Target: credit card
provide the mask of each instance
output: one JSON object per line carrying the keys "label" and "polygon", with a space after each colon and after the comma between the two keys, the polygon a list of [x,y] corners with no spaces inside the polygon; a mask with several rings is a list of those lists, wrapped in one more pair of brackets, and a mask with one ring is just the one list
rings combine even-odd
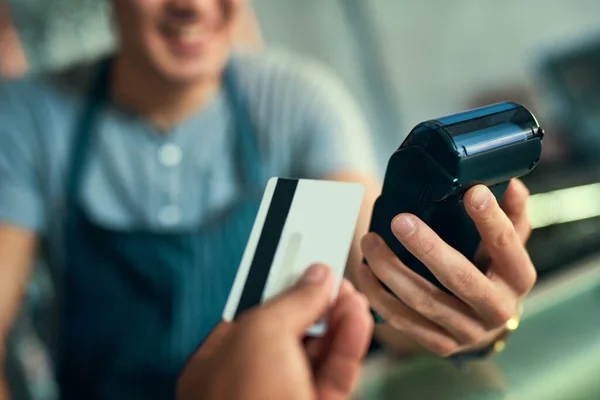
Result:
{"label": "credit card", "polygon": [[[332,271],[335,277],[335,289],[331,297],[336,298],[343,277],[364,194],[364,188],[361,184],[318,180],[271,178],[267,185],[235,279],[223,313],[223,320],[231,322],[241,313],[262,303],[284,291],[294,284],[307,268],[316,263],[326,264]],[[316,336],[322,335],[326,330],[326,321],[319,321],[306,333]]]}

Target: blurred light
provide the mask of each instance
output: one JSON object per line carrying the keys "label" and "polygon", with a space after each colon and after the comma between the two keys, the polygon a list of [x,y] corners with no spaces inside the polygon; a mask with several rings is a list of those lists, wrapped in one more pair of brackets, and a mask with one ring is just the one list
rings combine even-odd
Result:
{"label": "blurred light", "polygon": [[529,215],[533,229],[591,218],[600,216],[600,183],[596,183],[583,186],[576,187],[540,194],[530,196],[527,206]]}
{"label": "blurred light", "polygon": [[503,340],[499,340],[495,342],[493,346],[493,351],[497,353],[503,352],[506,346],[506,342]]}
{"label": "blurred light", "polygon": [[508,331],[515,331],[518,327],[520,322],[518,317],[512,317],[506,322],[505,326]]}

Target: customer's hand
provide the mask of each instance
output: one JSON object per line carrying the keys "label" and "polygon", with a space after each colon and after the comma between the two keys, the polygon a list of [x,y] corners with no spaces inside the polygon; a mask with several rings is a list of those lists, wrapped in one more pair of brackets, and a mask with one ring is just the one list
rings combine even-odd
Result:
{"label": "customer's hand", "polygon": [[[531,229],[526,213],[527,189],[519,180],[513,180],[509,185],[500,207],[489,189],[484,186],[477,186],[468,191],[464,198],[466,210],[475,223],[482,238],[482,247],[478,253],[489,261],[487,273],[482,273],[474,264],[444,242],[422,221],[411,215],[399,215],[392,223],[392,230],[405,247],[427,266],[441,283],[457,296],[452,296],[444,292],[406,267],[376,234],[368,234],[362,241],[363,251],[369,265],[362,265],[359,270],[358,279],[360,289],[365,293],[374,309],[394,328],[411,337],[428,349],[442,356],[447,356],[458,352],[486,347],[503,333],[505,323],[516,313],[519,303],[532,288],[536,280],[536,272],[524,245],[530,235]],[[386,291],[376,278],[386,284],[398,298]]]}
{"label": "customer's hand", "polygon": [[222,323],[217,326],[189,361],[180,378],[177,390],[177,398],[181,400],[206,399],[343,399],[349,397],[371,337],[373,323],[369,313],[366,299],[354,289],[349,282],[344,281],[336,301],[329,313],[329,329],[325,337],[304,339],[305,331],[315,322],[326,313],[330,305],[334,279],[328,268],[321,266],[312,266],[299,283],[288,292],[245,314],[231,324]]}

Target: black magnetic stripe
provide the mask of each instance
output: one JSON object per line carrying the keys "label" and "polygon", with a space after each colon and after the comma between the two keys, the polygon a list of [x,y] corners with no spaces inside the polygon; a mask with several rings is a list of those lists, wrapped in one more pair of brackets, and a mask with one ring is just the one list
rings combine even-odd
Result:
{"label": "black magnetic stripe", "polygon": [[238,306],[236,313],[236,317],[241,313],[246,310],[260,304],[262,296],[271,267],[292,202],[297,188],[298,180],[279,179],[276,185],[274,192],[262,231]]}

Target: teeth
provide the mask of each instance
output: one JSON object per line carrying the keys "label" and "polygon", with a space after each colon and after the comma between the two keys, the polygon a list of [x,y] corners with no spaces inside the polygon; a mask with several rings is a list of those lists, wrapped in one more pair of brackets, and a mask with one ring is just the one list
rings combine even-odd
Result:
{"label": "teeth", "polygon": [[204,30],[203,26],[199,24],[200,25],[191,25],[179,27],[177,30],[177,35],[184,39],[191,39],[197,36],[203,34]]}

